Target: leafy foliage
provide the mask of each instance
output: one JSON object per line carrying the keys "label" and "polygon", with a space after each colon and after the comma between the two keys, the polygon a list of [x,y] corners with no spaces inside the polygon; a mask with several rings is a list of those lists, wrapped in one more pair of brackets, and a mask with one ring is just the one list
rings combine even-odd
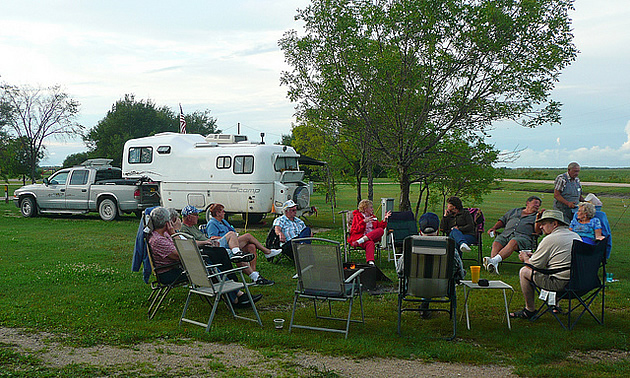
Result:
{"label": "leafy foliage", "polygon": [[[288,97],[297,104],[298,115],[302,122],[310,121],[325,134],[338,140],[351,139],[361,155],[372,156],[391,167],[401,185],[401,209],[409,209],[409,187],[411,183],[426,180],[438,172],[423,170],[418,160],[428,161],[435,157],[442,161],[450,157],[442,140],[468,141],[470,149],[481,148],[481,156],[488,147],[476,143],[495,120],[512,119],[529,128],[559,121],[560,104],[548,98],[561,70],[576,58],[577,51],[572,42],[568,12],[572,7],[572,0],[476,0],[421,1],[401,0],[384,1],[315,0],[307,8],[298,11],[297,19],[305,23],[305,36],[299,36],[295,29],[286,33],[279,43],[292,70],[282,73],[281,83],[288,87]],[[447,169],[457,162],[454,155],[441,166]],[[460,170],[468,169],[470,161],[459,160]]]}

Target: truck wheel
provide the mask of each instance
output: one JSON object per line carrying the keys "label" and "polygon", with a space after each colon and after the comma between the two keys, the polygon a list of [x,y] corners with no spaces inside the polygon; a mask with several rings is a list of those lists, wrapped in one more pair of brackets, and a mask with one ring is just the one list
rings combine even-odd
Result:
{"label": "truck wheel", "polygon": [[35,199],[32,197],[28,196],[28,197],[23,198],[20,203],[20,210],[22,215],[27,218],[36,216],[38,212],[37,205]]}
{"label": "truck wheel", "polygon": [[243,220],[247,220],[249,224],[256,224],[260,223],[265,216],[267,214],[261,213],[242,213]]}
{"label": "truck wheel", "polygon": [[115,201],[111,199],[107,198],[100,202],[98,210],[99,210],[99,215],[103,221],[111,221],[117,218],[118,214],[118,210]]}

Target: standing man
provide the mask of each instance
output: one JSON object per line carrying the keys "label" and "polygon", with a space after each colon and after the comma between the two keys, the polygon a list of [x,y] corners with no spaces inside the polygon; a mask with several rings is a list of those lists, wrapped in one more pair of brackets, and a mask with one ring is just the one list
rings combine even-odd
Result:
{"label": "standing man", "polygon": [[501,261],[509,257],[514,251],[523,250],[532,250],[536,239],[541,232],[539,225],[535,222],[543,213],[539,210],[542,200],[537,196],[530,196],[526,201],[526,206],[513,209],[504,214],[496,223],[493,227],[488,230],[488,235],[494,238],[494,233],[501,228],[505,230],[492,242],[491,257],[483,257],[483,265],[488,272],[499,274],[498,270],[498,266]]}
{"label": "standing man", "polygon": [[553,208],[562,212],[567,224],[571,222],[574,213],[577,212],[577,206],[579,202],[584,202],[581,185],[580,181],[578,177],[580,170],[580,165],[576,162],[571,162],[568,166],[568,171],[557,176],[554,182],[554,201]]}

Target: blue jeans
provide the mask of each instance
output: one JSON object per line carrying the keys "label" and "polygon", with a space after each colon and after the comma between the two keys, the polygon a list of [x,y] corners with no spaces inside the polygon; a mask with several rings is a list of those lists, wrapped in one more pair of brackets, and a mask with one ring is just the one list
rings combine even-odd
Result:
{"label": "blue jeans", "polygon": [[462,251],[461,253],[460,247],[462,243],[473,244],[477,242],[476,237],[475,235],[464,234],[458,229],[452,229],[449,234],[449,238],[450,237],[455,241],[456,245],[456,247],[461,257]]}

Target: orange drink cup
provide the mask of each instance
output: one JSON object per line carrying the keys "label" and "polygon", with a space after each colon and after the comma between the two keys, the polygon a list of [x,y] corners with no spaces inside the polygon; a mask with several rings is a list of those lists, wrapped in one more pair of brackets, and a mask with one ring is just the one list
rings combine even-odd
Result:
{"label": "orange drink cup", "polygon": [[480,266],[470,266],[471,272],[471,279],[472,283],[478,283],[480,275]]}

